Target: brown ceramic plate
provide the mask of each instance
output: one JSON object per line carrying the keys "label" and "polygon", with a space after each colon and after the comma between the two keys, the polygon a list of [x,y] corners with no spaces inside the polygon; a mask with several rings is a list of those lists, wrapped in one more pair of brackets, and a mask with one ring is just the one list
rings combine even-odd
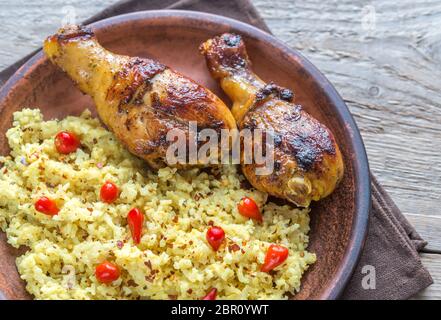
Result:
{"label": "brown ceramic plate", "polygon": [[[91,25],[103,46],[117,53],[154,58],[201,83],[229,102],[216,83],[209,75],[203,58],[198,51],[199,44],[209,38],[224,32],[234,32],[243,36],[256,72],[265,80],[293,89],[296,95],[296,101],[314,116],[331,128],[343,152],[346,169],[344,179],[338,188],[330,197],[313,205],[311,217],[310,250],[317,254],[317,261],[304,276],[301,290],[296,299],[335,299],[340,295],[352,273],[362,249],[367,229],[370,206],[370,184],[368,163],[363,143],[356,125],[345,104],[331,84],[311,63],[298,53],[270,35],[251,26],[234,20],[209,14],[186,11],[159,11],[147,11],[123,15],[100,21]],[[94,108],[91,99],[78,91],[67,77],[49,62],[40,51],[18,70],[0,90],[0,153],[4,155],[9,152],[4,132],[11,126],[12,113],[26,106],[39,107],[47,118],[62,118],[68,115],[78,115],[85,107]],[[15,258],[18,252],[7,245],[3,233],[0,239],[0,292],[8,299],[29,298],[24,289],[24,283],[20,279],[15,266]]]}

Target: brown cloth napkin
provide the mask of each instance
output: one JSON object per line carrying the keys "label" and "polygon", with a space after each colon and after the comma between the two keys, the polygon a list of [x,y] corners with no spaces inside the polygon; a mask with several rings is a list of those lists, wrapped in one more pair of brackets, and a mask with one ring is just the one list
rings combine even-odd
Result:
{"label": "brown cloth napkin", "polygon": [[[407,299],[433,283],[431,276],[421,263],[418,253],[427,243],[422,239],[406,219],[383,188],[379,184],[377,180],[372,175],[372,208],[368,234],[362,255],[353,275],[341,297],[343,299]],[[123,0],[108,8],[84,22],[86,24],[116,15],[143,10],[174,9],[201,11],[225,16],[246,22],[270,33],[269,29],[249,0]],[[374,267],[376,279],[375,289],[362,289],[363,278],[367,275],[363,271],[363,266]],[[0,86],[30,57],[33,53],[1,72],[0,73]]]}

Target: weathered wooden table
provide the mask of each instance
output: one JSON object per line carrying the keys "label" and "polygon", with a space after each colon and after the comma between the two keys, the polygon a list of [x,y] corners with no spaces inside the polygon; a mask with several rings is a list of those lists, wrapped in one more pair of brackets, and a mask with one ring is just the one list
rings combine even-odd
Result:
{"label": "weathered wooden table", "polygon": [[[304,1],[286,0],[271,1],[263,0],[252,0],[275,35],[305,55],[330,79],[347,103],[361,130],[367,150],[372,170],[419,232],[429,243],[421,257],[436,282],[416,297],[422,299],[441,299],[441,186],[441,68],[437,65],[441,63],[441,2],[437,0],[335,0],[331,1],[313,0]],[[6,67],[39,46],[44,38],[66,22],[82,21],[118,0],[30,0],[26,1],[0,0],[0,70]]]}

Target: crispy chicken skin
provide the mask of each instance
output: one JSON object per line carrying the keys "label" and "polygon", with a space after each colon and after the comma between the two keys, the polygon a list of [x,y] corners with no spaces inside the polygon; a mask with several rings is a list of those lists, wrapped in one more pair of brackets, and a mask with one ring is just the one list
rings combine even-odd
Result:
{"label": "crispy chicken skin", "polygon": [[312,200],[319,200],[329,195],[336,187],[343,175],[344,167],[341,153],[330,130],[306,112],[300,106],[293,103],[293,93],[272,83],[267,84],[253,73],[243,40],[239,35],[229,34],[224,34],[207,41],[201,45],[200,50],[205,57],[209,70],[214,78],[220,80],[220,85],[233,102],[232,112],[240,129],[259,129],[273,132],[274,140],[274,169],[272,173],[267,175],[256,175],[256,164],[242,164],[243,173],[254,187],[277,197],[286,199],[300,206],[308,206]]}
{"label": "crispy chicken skin", "polygon": [[[220,99],[207,89],[180,74],[157,62],[149,59],[118,55],[108,51],[99,44],[94,34],[89,28],[77,26],[68,26],[61,29],[54,35],[47,38],[44,43],[44,51],[51,61],[67,73],[75,82],[82,92],[91,96],[95,102],[98,113],[103,122],[128,149],[132,153],[147,161],[155,169],[171,164],[166,160],[166,151],[171,142],[166,140],[167,132],[172,129],[181,129],[185,131],[187,140],[189,121],[197,121],[198,129],[210,128],[216,130],[236,128],[236,123],[230,111]],[[183,167],[188,165],[184,164],[178,166]]]}

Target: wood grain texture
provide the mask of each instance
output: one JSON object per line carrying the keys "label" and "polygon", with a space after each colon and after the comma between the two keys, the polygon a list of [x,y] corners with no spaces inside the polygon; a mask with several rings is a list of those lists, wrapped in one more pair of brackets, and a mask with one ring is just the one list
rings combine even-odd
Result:
{"label": "wood grain texture", "polygon": [[[361,130],[366,146],[372,170],[422,236],[429,241],[428,251],[441,252],[441,212],[439,208],[441,192],[441,70],[438,66],[441,61],[441,2],[437,0],[369,0],[310,0],[306,1],[290,0],[269,1],[265,0],[252,0],[255,5],[275,35],[306,56],[329,78],[347,103]],[[66,20],[82,21],[118,0],[81,0],[30,0],[26,1],[0,0],[0,70],[6,67],[39,46],[46,35],[52,33]],[[436,298],[441,296],[441,263],[437,254],[423,254],[423,263],[428,266],[436,283],[417,298]]]}
{"label": "wood grain texture", "polygon": [[35,49],[41,47],[43,39],[48,35],[53,33],[66,22],[80,22],[99,12],[105,8],[117,2],[117,0],[108,0],[104,1],[96,0],[29,0],[25,1],[7,0],[0,0],[0,21],[2,22],[0,26],[0,70],[5,68],[22,57],[28,54]]}
{"label": "wood grain texture", "polygon": [[437,253],[441,254],[441,216],[425,216],[409,214],[405,216],[409,221],[415,228],[420,235],[428,242],[428,244],[423,251],[429,253]]}
{"label": "wood grain texture", "polygon": [[[394,199],[399,207],[406,213],[429,215],[441,215],[436,205],[440,203],[441,189],[441,85],[441,35],[439,22],[441,18],[441,2],[436,0],[400,1],[382,0],[372,1],[373,7],[366,7],[364,0],[349,0],[327,1],[316,0],[300,1],[280,0],[276,2],[254,0],[256,6],[276,36],[304,54],[330,79],[347,103],[361,130],[366,146],[372,170]],[[371,31],[367,27],[371,9],[376,11],[376,22]]]}

